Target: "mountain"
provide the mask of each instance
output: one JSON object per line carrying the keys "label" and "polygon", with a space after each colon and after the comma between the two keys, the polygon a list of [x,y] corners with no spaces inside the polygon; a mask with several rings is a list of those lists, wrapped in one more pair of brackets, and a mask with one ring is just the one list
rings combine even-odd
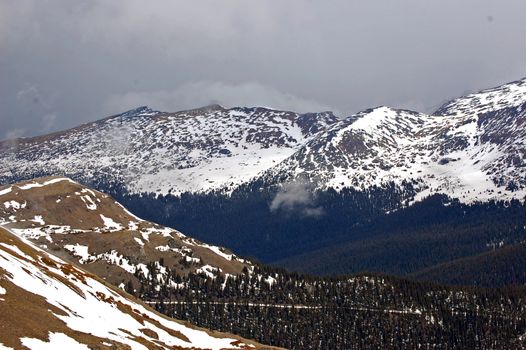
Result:
{"label": "mountain", "polygon": [[207,331],[179,321],[162,316],[129,295],[107,284],[95,276],[70,264],[59,258],[44,251],[28,241],[20,238],[0,226],[0,348],[5,349],[184,349],[271,349],[232,335]]}
{"label": "mountain", "polygon": [[141,219],[133,215],[109,196],[81,185],[67,178],[55,177],[37,179],[0,188],[0,224],[22,237],[66,260],[81,265],[88,271],[102,277],[112,284],[124,286],[124,281],[132,284],[127,286],[131,290],[139,287],[137,276],[143,274],[154,278],[173,282],[173,275],[200,274],[225,276],[239,274],[245,269],[253,268],[251,263],[234,255],[226,249],[202,243],[179,232]]}
{"label": "mountain", "polygon": [[386,107],[370,109],[339,121],[329,112],[304,114],[260,108],[225,108],[215,105],[193,110],[174,113],[161,113],[144,107],[69,130],[35,138],[11,140],[0,143],[0,180],[5,183],[39,175],[64,174],[86,183],[108,182],[121,184],[130,193],[174,194],[208,192],[215,190],[228,192],[258,177],[274,184],[300,180],[313,182],[316,189],[352,187],[360,190],[394,183],[402,190],[409,185],[408,201],[413,202],[435,193],[442,193],[466,202],[478,200],[524,198],[526,194],[525,163],[526,79],[455,99],[447,103],[431,115]]}
{"label": "mountain", "polygon": [[[214,106],[174,113],[163,113],[141,108],[66,131],[34,138],[5,141],[0,144],[0,183],[6,184],[45,175],[67,176],[111,195],[137,216],[170,227],[176,227],[191,236],[214,245],[228,247],[237,254],[311,273],[329,274],[368,271],[425,277],[417,272],[450,262],[490,252],[497,242],[510,246],[525,240],[522,222],[523,206],[516,205],[515,201],[523,202],[526,195],[526,128],[526,79],[453,99],[431,115],[381,106],[340,120],[329,113],[300,114],[261,108],[225,108]],[[489,285],[475,270],[468,280],[477,285]],[[364,252],[362,247],[376,247],[381,242],[393,243]],[[419,259],[416,247],[427,254]],[[510,278],[497,283],[516,283]]]}
{"label": "mountain", "polygon": [[393,183],[402,188],[409,187],[413,191],[408,199],[414,202],[438,192],[468,202],[518,198],[522,200],[526,197],[526,128],[526,79],[457,99],[445,105],[432,115],[383,107],[368,110],[334,124],[311,140],[293,155],[271,169],[262,176],[272,182],[295,181],[299,180],[313,182],[322,188],[340,189],[348,186],[362,191],[375,186],[384,186]]}
{"label": "mountain", "polygon": [[104,179],[108,182],[122,184],[130,193],[152,192],[160,194],[207,191],[232,188],[249,180],[260,172],[278,163],[292,154],[304,143],[319,131],[334,123],[337,119],[329,112],[310,114],[300,114],[263,108],[237,108],[227,109],[214,105],[198,109],[174,113],[162,113],[143,107],[69,130],[39,137],[0,142],[0,177],[7,183],[43,175],[63,174],[88,184]]}

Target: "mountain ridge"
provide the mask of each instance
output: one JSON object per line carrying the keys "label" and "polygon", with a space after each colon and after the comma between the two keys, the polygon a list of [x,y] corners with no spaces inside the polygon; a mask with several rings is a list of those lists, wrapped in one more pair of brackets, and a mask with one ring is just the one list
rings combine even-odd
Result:
{"label": "mountain ridge", "polygon": [[127,288],[131,290],[139,288],[138,275],[141,274],[162,280],[172,281],[175,275],[202,274],[209,276],[225,276],[240,274],[244,269],[253,270],[253,263],[239,257],[225,249],[200,242],[177,231],[141,219],[132,214],[109,196],[81,185],[67,178],[57,177],[47,177],[10,185],[6,187],[0,187],[0,224],[26,239],[64,259],[81,266],[91,272],[103,276],[108,282],[125,287],[124,282],[131,281]]}
{"label": "mountain ridge", "polygon": [[66,175],[90,185],[100,181],[118,184],[131,193],[151,192],[160,195],[219,191],[227,194],[244,184],[262,179],[269,184],[282,185],[284,181],[297,181],[301,178],[313,183],[315,189],[351,187],[358,189],[393,183],[408,194],[406,205],[438,192],[468,202],[478,200],[526,198],[525,166],[526,162],[525,134],[521,126],[526,119],[526,78],[448,101],[432,115],[382,106],[369,109],[340,120],[329,112],[299,114],[260,107],[242,107],[226,108],[216,105],[172,113],[155,111],[145,106],[61,132],[33,138],[0,142],[0,184],[43,175]]}
{"label": "mountain ridge", "polygon": [[49,140],[44,137],[0,143],[0,152],[4,161],[3,176],[12,178],[22,174],[29,179],[39,171],[42,175],[65,174],[88,182],[96,178],[107,178],[111,181],[127,184],[129,190],[163,193],[181,193],[187,191],[206,191],[229,186],[247,181],[263,169],[293,153],[298,145],[327,124],[333,123],[336,119],[331,113],[303,114],[282,111],[278,112],[262,108],[231,108],[233,109],[208,110],[204,115],[201,109],[172,113],[160,113],[141,110],[134,110],[60,133],[53,134]]}

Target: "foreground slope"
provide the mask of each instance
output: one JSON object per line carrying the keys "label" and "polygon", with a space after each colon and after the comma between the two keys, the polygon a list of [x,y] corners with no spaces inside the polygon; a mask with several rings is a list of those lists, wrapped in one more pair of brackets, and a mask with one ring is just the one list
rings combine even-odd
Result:
{"label": "foreground slope", "polygon": [[248,349],[265,348],[230,335],[208,332],[160,315],[122,292],[107,285],[96,277],[79,269],[19,238],[7,230],[0,228],[0,347],[18,349],[90,349],[186,349]]}
{"label": "foreground slope", "polygon": [[67,178],[55,177],[37,179],[0,188],[0,223],[22,237],[31,240],[43,248],[69,261],[83,265],[85,269],[102,277],[114,285],[122,285],[122,281],[130,281],[129,291],[138,287],[137,275],[144,275],[171,282],[175,274],[205,274],[210,276],[239,274],[243,269],[251,267],[251,263],[240,258],[223,248],[209,245],[188,237],[175,230],[157,225],[140,219],[130,213],[109,196],[76,183]]}

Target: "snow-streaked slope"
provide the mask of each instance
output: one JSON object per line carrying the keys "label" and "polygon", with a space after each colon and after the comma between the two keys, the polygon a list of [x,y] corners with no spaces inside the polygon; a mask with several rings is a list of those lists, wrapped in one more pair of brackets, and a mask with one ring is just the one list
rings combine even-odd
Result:
{"label": "snow-streaked slope", "polygon": [[45,252],[31,243],[20,239],[3,228],[0,228],[0,283],[3,292],[0,296],[0,318],[1,322],[0,343],[9,348],[20,348],[24,346],[30,349],[83,349],[94,348],[101,349],[124,348],[128,346],[132,349],[247,349],[264,348],[230,335],[208,332],[160,315],[127,295],[107,285],[97,278]]}
{"label": "snow-streaked slope", "polygon": [[155,274],[156,280],[165,280],[174,278],[169,272],[183,275],[201,273],[204,266],[211,266],[214,275],[239,275],[244,268],[252,269],[252,264],[248,261],[238,257],[226,249],[202,243],[179,232],[135,217],[108,195],[85,187],[67,178],[58,177],[52,178],[48,177],[11,185],[0,189],[0,224],[8,227],[19,236],[28,239],[49,251],[71,261],[82,265],[87,270],[100,276],[113,284],[118,285],[125,281],[134,281],[137,289],[136,272],[146,275]]}
{"label": "snow-streaked slope", "polygon": [[67,131],[37,138],[23,139],[0,143],[0,178],[31,178],[38,174],[54,175],[65,174],[89,183],[102,179],[123,183],[132,192],[172,193],[209,191],[215,189],[227,190],[245,182],[288,157],[315,134],[337,120],[330,112],[314,114],[299,114],[262,108],[241,108],[225,109],[219,106],[210,106],[205,108],[175,113],[160,113],[144,107]]}
{"label": "snow-streaked slope", "polygon": [[465,202],[482,201],[492,199],[523,199],[526,195],[526,130],[523,126],[526,122],[526,94],[523,105],[507,108],[484,114],[459,114],[444,116],[435,116],[409,111],[381,107],[366,111],[335,124],[309,142],[296,153],[263,175],[270,183],[275,179],[294,181],[301,179],[314,182],[318,188],[336,188],[351,187],[361,190],[393,183],[402,189],[410,185],[416,193],[410,199],[417,200],[434,193],[444,193]]}
{"label": "snow-streaked slope", "polygon": [[339,121],[331,113],[299,114],[262,108],[240,108],[226,109],[216,106],[175,113],[161,113],[142,108],[64,132],[41,137],[0,143],[0,183],[13,179],[28,178],[43,174],[67,174],[85,183],[118,182],[132,192],[172,193],[221,191],[227,193],[243,184],[260,179],[272,184],[301,178],[314,183],[312,187],[320,189],[350,187],[363,190],[392,183],[404,190],[410,202],[434,193],[443,193],[466,202],[478,200],[524,198],[526,190],[526,79],[451,100],[432,115],[386,107],[370,109]]}
{"label": "snow-streaked slope", "polygon": [[493,88],[487,89],[474,93],[449,101],[432,114],[439,115],[477,115],[506,108],[517,107],[525,103],[526,89],[526,78]]}

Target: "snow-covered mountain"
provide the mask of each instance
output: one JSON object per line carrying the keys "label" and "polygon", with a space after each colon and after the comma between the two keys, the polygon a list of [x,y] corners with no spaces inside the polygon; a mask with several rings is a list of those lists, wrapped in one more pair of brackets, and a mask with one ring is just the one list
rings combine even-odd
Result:
{"label": "snow-covered mountain", "polygon": [[358,189],[367,189],[373,186],[383,186],[393,183],[401,187],[408,185],[417,192],[414,201],[434,193],[444,193],[466,202],[477,200],[524,198],[526,194],[526,129],[522,126],[526,121],[526,104],[481,114],[465,114],[441,116],[433,116],[414,112],[381,107],[366,111],[350,119],[339,122],[309,142],[296,153],[268,171],[263,177],[289,181],[308,179],[322,188],[333,188],[352,187]]}
{"label": "snow-covered mountain", "polygon": [[448,103],[432,115],[383,107],[368,110],[334,124],[311,140],[293,155],[266,172],[264,178],[271,182],[294,181],[300,179],[312,181],[322,188],[335,188],[350,187],[362,189],[394,183],[402,188],[408,185],[416,192],[415,200],[436,193],[444,193],[468,203],[476,200],[524,198],[526,194],[526,79],[459,98]]}
{"label": "snow-covered mountain", "polygon": [[0,143],[0,183],[15,179],[27,179],[39,175],[63,174],[86,183],[108,182],[121,184],[131,193],[151,192],[161,194],[221,190],[228,193],[242,184],[261,179],[270,184],[281,184],[288,181],[309,181],[311,187],[320,189],[350,187],[361,189],[394,184],[407,194],[408,203],[435,193],[443,193],[467,202],[477,200],[525,198],[526,192],[526,79],[451,100],[432,115],[380,106],[338,121],[331,113],[299,114],[262,108],[239,108],[227,109],[215,106],[175,113],[156,112],[144,107],[67,131],[35,138],[13,140]]}
{"label": "snow-covered mountain", "polygon": [[478,115],[502,109],[521,106],[525,103],[526,87],[526,78],[519,80],[496,87],[469,94],[459,98],[451,100],[443,105],[433,114],[438,115]]}
{"label": "snow-covered mountain", "polygon": [[63,260],[43,250],[0,226],[0,349],[172,349],[271,349],[232,335],[200,329],[189,324],[162,316],[140,302],[119,290],[110,286],[95,276],[67,263]]}
{"label": "snow-covered mountain", "polygon": [[64,174],[89,183],[95,178],[105,178],[110,181],[123,183],[129,191],[164,193],[198,192],[232,187],[248,181],[262,171],[280,162],[292,154],[315,134],[337,120],[330,112],[314,114],[299,114],[262,108],[241,108],[225,109],[215,105],[199,109],[174,113],[160,113],[144,107],[65,131],[40,137],[10,141],[0,143],[0,177],[33,178],[35,174]]}
{"label": "snow-covered mountain", "polygon": [[208,277],[235,275],[242,273],[243,269],[253,270],[252,264],[223,248],[202,243],[179,232],[138,218],[129,212],[108,195],[85,187],[67,178],[51,177],[0,187],[0,224],[23,238],[28,240],[68,261],[77,264],[117,286],[124,288],[124,283],[130,281],[135,289],[139,287],[138,274],[172,283],[176,275],[202,274]]}

